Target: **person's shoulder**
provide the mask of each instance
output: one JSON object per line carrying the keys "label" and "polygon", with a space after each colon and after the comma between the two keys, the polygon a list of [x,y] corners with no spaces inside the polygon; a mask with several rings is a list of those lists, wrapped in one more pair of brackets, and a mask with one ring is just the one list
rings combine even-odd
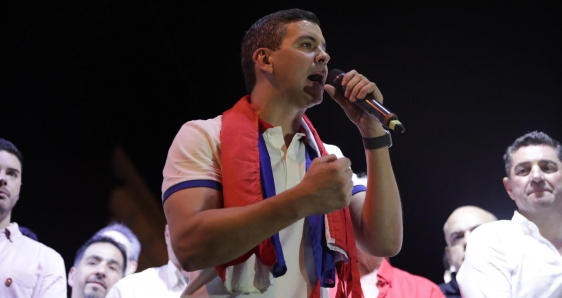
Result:
{"label": "person's shoulder", "polygon": [[52,267],[60,267],[64,268],[64,260],[59,252],[52,248],[40,242],[34,240],[25,236],[22,236],[20,241],[30,250],[36,251],[37,255],[40,259],[39,262],[46,263],[43,265],[49,267],[48,263]]}
{"label": "person's shoulder", "polygon": [[395,276],[397,272],[402,278],[407,279],[417,284],[421,284],[426,285],[430,287],[439,288],[437,284],[425,277],[411,273],[401,269],[394,267],[393,266],[393,270],[395,270]]}
{"label": "person's shoulder", "polygon": [[159,267],[151,267],[139,272],[134,273],[126,276],[120,279],[113,287],[117,286],[118,288],[131,286],[142,285],[149,283],[157,282],[156,281],[162,270],[166,270],[166,265]]}
{"label": "person's shoulder", "polygon": [[214,118],[202,120],[201,119],[193,120],[184,123],[181,127],[177,133],[175,138],[175,142],[181,144],[186,143],[199,143],[205,140],[210,141],[218,142],[220,136],[222,121],[222,114]]}
{"label": "person's shoulder", "polygon": [[516,232],[518,229],[517,225],[510,220],[498,220],[491,222],[485,223],[475,228],[471,234],[471,239],[475,234],[477,238],[478,237],[482,237],[494,235],[500,235],[504,234],[508,232]]}
{"label": "person's shoulder", "polygon": [[409,289],[419,293],[426,293],[431,295],[426,297],[441,297],[442,291],[438,285],[429,279],[425,277],[411,273],[401,269],[392,266],[393,275],[393,279],[396,280],[396,283],[401,285],[402,288]]}
{"label": "person's shoulder", "polygon": [[151,277],[157,276],[162,272],[160,271],[166,270],[167,265],[162,265],[164,266],[156,267],[151,267],[139,272],[134,273],[127,276],[121,279],[121,280],[125,280],[126,279],[132,281],[140,279],[150,278]]}
{"label": "person's shoulder", "polygon": [[57,251],[43,243],[22,235],[21,239],[20,241],[26,246],[34,248],[34,249],[39,251],[43,254],[57,256],[62,258],[60,254]]}
{"label": "person's shoulder", "polygon": [[186,122],[182,125],[181,129],[187,128],[189,129],[210,130],[214,130],[219,129],[219,131],[222,124],[222,115],[215,116],[217,117],[206,119],[199,119],[191,120]]}

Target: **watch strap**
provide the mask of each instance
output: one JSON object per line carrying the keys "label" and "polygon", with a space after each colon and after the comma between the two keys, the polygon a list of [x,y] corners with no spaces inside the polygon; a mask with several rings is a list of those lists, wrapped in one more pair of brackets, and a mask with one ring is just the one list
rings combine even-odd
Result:
{"label": "watch strap", "polygon": [[391,136],[388,130],[385,130],[386,134],[382,136],[371,138],[362,138],[363,142],[364,148],[368,150],[372,150],[381,148],[386,147],[390,148],[392,145],[392,141]]}

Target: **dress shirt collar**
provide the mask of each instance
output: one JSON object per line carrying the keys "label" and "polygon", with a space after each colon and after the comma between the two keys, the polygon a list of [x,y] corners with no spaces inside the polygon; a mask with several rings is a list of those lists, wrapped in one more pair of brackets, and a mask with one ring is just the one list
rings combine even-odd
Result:
{"label": "dress shirt collar", "polygon": [[381,264],[377,273],[378,280],[378,284],[382,286],[383,285],[388,284],[389,287],[392,287],[393,274],[392,273],[392,267],[387,258],[384,258],[384,259]]}
{"label": "dress shirt collar", "polygon": [[541,239],[542,237],[538,228],[536,224],[529,220],[524,216],[516,210],[512,218],[512,221],[521,227],[525,234],[530,235],[536,238],[540,236]]}
{"label": "dress shirt collar", "polygon": [[179,269],[169,260],[166,268],[167,272],[168,280],[167,278],[168,287],[171,289],[176,288],[176,287],[183,290],[187,285],[189,281],[188,277],[184,277]]}
{"label": "dress shirt collar", "polygon": [[5,228],[0,231],[0,241],[8,240],[8,241],[12,242],[22,236],[22,233],[20,232],[18,224],[14,222],[13,222]]}

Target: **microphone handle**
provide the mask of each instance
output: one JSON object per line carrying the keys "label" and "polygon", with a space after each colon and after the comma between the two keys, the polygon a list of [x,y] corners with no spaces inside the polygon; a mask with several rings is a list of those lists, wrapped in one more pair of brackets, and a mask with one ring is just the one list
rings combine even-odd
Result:
{"label": "microphone handle", "polygon": [[[403,133],[405,129],[404,125],[399,121],[397,115],[393,113],[388,110],[381,104],[375,99],[373,93],[368,93],[364,100],[358,99],[354,102],[360,107],[367,113],[373,117],[378,119],[383,125],[387,129],[389,129],[399,133]],[[342,80],[345,73],[342,71],[335,69],[328,75],[329,81],[336,89],[341,95],[345,94],[345,87],[342,86]],[[330,77],[332,72],[338,72],[334,78],[332,83]]]}
{"label": "microphone handle", "polygon": [[404,127],[398,119],[397,115],[391,112],[375,100],[373,94],[367,94],[364,100],[358,99],[354,102],[367,113],[372,116],[378,119],[385,127],[394,131],[402,133],[404,131]]}

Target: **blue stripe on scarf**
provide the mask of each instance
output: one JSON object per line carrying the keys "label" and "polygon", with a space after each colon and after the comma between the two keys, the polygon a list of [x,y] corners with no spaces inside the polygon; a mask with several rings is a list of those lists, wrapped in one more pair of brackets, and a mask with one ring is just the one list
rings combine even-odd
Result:
{"label": "blue stripe on scarf", "polygon": [[[325,228],[324,223],[324,214],[310,215],[306,218],[309,228],[310,239],[314,258],[316,277],[320,282],[320,287],[335,287],[335,274],[336,270],[334,258],[332,252],[328,249],[324,233]],[[269,156],[263,135],[259,133],[258,145],[260,162],[260,173],[262,188],[262,192],[264,199],[271,197],[276,195],[274,179]],[[278,233],[275,233],[270,239],[275,249],[277,257],[277,262],[272,269],[272,276],[277,277],[283,276],[286,273],[287,269]],[[306,170],[308,170],[313,159],[317,157],[316,151],[307,144],[306,147]]]}
{"label": "blue stripe on scarf", "polygon": [[[328,248],[324,234],[325,228],[324,217],[323,213],[307,216],[306,220],[309,226],[309,231],[316,272],[316,278],[320,280],[320,287],[335,287],[335,275],[336,269],[333,254]],[[317,157],[317,153],[312,147],[307,144],[306,147],[306,168],[307,172],[313,159]]]}
{"label": "blue stripe on scarf", "polygon": [[[262,194],[264,199],[271,197],[276,195],[275,185],[271,165],[269,154],[262,134],[258,133],[259,137],[258,142],[260,165],[260,173],[262,188]],[[270,238],[275,250],[277,258],[277,263],[273,266],[272,275],[275,277],[283,276],[286,272],[287,268],[278,232],[272,236]]]}

